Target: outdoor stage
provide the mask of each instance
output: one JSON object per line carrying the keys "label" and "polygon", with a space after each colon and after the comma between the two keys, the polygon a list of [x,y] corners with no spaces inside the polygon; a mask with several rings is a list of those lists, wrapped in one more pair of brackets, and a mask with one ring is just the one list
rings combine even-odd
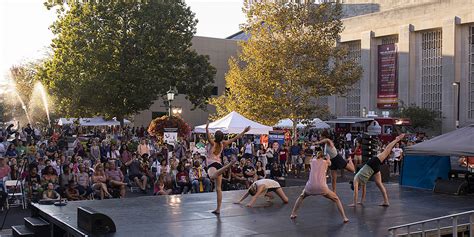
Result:
{"label": "outdoor stage", "polygon": [[276,195],[273,204],[266,203],[264,199],[260,200],[255,208],[247,208],[243,205],[238,205],[231,203],[240,197],[243,191],[223,192],[223,204],[220,216],[216,216],[210,212],[215,209],[215,193],[193,194],[170,196],[148,196],[135,198],[70,202],[64,207],[60,207],[44,205],[36,205],[40,210],[40,216],[70,232],[78,234],[82,231],[77,229],[77,207],[90,207],[111,217],[117,228],[117,232],[109,236],[241,236],[245,235],[268,236],[364,236],[388,236],[387,228],[397,225],[474,209],[474,196],[455,196],[436,194],[429,191],[401,187],[397,184],[386,184],[391,204],[388,208],[377,206],[382,200],[381,195],[374,183],[369,181],[367,199],[364,207],[359,205],[356,209],[347,207],[353,196],[348,184],[338,184],[338,193],[345,207],[346,213],[350,220],[349,224],[343,224],[336,207],[332,202],[322,197],[310,197],[306,199],[299,213],[298,218],[294,221],[289,218],[291,210],[296,199],[302,191],[302,187],[290,187],[284,189],[290,200],[289,204],[284,205]]}

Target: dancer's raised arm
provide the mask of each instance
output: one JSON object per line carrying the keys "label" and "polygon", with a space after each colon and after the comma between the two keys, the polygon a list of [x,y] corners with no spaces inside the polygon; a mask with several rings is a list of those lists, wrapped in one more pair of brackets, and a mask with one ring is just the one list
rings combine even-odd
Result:
{"label": "dancer's raised arm", "polygon": [[208,120],[206,126],[206,130],[207,138],[208,140],[211,145],[214,145],[214,141],[211,139],[211,135],[210,135],[208,127],[209,127],[209,122]]}
{"label": "dancer's raised arm", "polygon": [[243,136],[245,133],[249,131],[251,127],[249,126],[247,126],[241,133],[234,137],[228,140],[223,141],[223,143],[225,146],[230,144],[235,141],[239,138]]}
{"label": "dancer's raised arm", "polygon": [[405,134],[400,134],[402,135],[397,136],[393,141],[388,144],[382,153],[378,154],[378,156],[377,156],[382,163],[391,153],[394,146],[404,138]]}

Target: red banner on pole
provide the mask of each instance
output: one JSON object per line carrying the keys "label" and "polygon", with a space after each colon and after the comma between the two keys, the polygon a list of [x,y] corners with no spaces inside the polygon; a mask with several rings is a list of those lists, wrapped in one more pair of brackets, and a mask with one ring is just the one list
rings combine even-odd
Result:
{"label": "red banner on pole", "polygon": [[396,109],[398,106],[398,91],[397,68],[397,50],[395,44],[388,44],[384,45],[378,45],[378,83],[377,104],[377,108],[382,109]]}

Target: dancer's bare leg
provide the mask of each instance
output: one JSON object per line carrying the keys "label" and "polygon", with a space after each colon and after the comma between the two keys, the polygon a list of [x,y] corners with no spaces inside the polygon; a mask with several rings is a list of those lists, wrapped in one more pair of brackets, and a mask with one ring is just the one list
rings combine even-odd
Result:
{"label": "dancer's bare leg", "polygon": [[332,191],[335,192],[336,192],[337,176],[337,170],[331,170],[331,177]]}
{"label": "dancer's bare leg", "polygon": [[305,190],[303,190],[303,191],[300,195],[296,201],[291,214],[290,217],[291,219],[295,219],[297,216],[297,212],[298,210],[301,206],[303,202],[303,200],[308,196],[305,194]]}
{"label": "dancer's bare leg", "polygon": [[282,188],[278,188],[275,192],[276,192],[276,194],[280,197],[283,202],[283,203],[287,204],[289,199],[288,198],[283,191],[283,189]]}
{"label": "dancer's bare leg", "polygon": [[342,204],[342,203],[337,195],[333,192],[329,190],[328,189],[328,193],[323,196],[331,200],[336,203],[338,209],[340,213],[343,218],[343,222],[345,223],[349,222],[349,220],[345,214]]}
{"label": "dancer's bare leg", "polygon": [[361,201],[357,204],[363,205],[364,201],[365,203],[366,193],[366,184],[362,184],[364,185],[361,185],[362,191]]}
{"label": "dancer's bare leg", "polygon": [[216,187],[217,201],[217,208],[211,213],[218,214],[216,215],[220,214],[220,212],[222,201],[222,188],[221,190],[222,182],[222,175],[220,175],[215,179],[216,183]]}
{"label": "dancer's bare leg", "polygon": [[211,170],[211,169],[215,171],[212,172],[209,172],[209,176],[211,179],[215,179],[219,176],[220,176],[230,167],[237,162],[235,161],[237,160],[233,160],[226,165],[219,169],[218,170],[213,167],[208,168]]}
{"label": "dancer's bare leg", "polygon": [[346,166],[345,169],[353,173],[355,172],[355,167],[353,162],[351,158],[349,158]]}
{"label": "dancer's bare leg", "polygon": [[355,207],[358,202],[357,203],[358,199],[359,182],[360,181],[356,178],[354,178],[353,182],[354,190],[353,199],[353,203],[348,205],[350,207]]}
{"label": "dancer's bare leg", "polygon": [[377,186],[381,192],[383,196],[384,201],[383,202],[380,206],[389,206],[389,201],[387,192],[382,182],[381,174],[380,172],[376,172],[378,173],[374,174],[374,179]]}

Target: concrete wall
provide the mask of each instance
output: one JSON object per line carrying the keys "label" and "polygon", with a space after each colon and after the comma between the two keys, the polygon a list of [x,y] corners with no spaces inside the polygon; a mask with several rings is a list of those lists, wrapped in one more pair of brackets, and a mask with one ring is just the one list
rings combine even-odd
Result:
{"label": "concrete wall", "polygon": [[[343,19],[345,28],[341,36],[341,42],[361,41],[361,64],[364,70],[361,82],[361,108],[365,107],[369,110],[376,110],[377,83],[377,46],[380,45],[383,37],[396,35],[398,39],[397,47],[399,52],[398,63],[399,97],[406,104],[414,103],[420,105],[421,67],[420,63],[421,51],[421,33],[429,30],[442,29],[442,112],[443,120],[442,131],[446,132],[455,129],[455,123],[457,111],[457,94],[452,82],[461,82],[460,125],[474,123],[473,119],[468,119],[467,111],[468,105],[468,87],[462,85],[467,85],[469,78],[469,61],[468,57],[469,27],[474,25],[474,0],[375,0],[371,1],[351,0],[345,0],[343,4],[378,4],[378,12]],[[341,114],[339,107],[346,106],[341,102],[332,107],[333,114]]]}
{"label": "concrete wall", "polygon": [[[216,68],[215,83],[214,83],[218,88],[218,94],[221,95],[225,90],[225,80],[224,78],[229,68],[228,61],[231,56],[236,56],[238,52],[238,47],[237,42],[238,41],[195,36],[192,41],[193,47],[199,54],[205,55],[209,55],[211,64]],[[183,111],[181,117],[192,126],[204,124],[207,121],[209,112],[214,112],[215,110],[212,106],[208,106],[206,112],[200,109],[192,110],[192,105],[185,97],[185,95],[178,95],[172,103],[172,107],[181,107]],[[133,120],[135,126],[148,126],[152,118],[152,112],[162,112],[167,113],[167,102],[165,103],[161,100],[156,100],[149,110],[141,111],[139,114],[135,115]]]}

